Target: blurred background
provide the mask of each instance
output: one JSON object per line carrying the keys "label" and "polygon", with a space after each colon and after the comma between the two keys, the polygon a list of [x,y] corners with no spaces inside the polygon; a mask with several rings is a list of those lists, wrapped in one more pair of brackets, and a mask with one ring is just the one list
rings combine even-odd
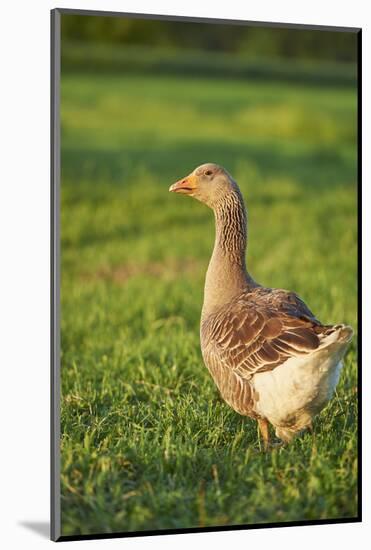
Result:
{"label": "blurred background", "polygon": [[198,336],[204,277],[214,240],[213,215],[206,207],[188,198],[170,195],[167,187],[203,162],[215,162],[226,167],[241,186],[249,212],[249,241],[247,263],[252,276],[263,285],[296,290],[324,323],[348,322],[357,330],[357,130],[356,33],[304,30],[62,14],[61,132],[62,175],[61,196],[62,282],[62,492],[63,534],[69,534],[348,517],[356,515],[357,497],[356,345],[354,339],[335,399],[321,415],[316,426],[317,448],[309,436],[267,456],[253,453],[259,444],[254,423],[237,415],[221,401],[201,360]]}

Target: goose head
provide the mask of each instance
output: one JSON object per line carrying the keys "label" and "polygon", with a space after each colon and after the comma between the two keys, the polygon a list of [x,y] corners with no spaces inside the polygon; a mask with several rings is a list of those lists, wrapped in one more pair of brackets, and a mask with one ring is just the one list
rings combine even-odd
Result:
{"label": "goose head", "polygon": [[179,180],[169,187],[169,191],[175,193],[188,195],[197,199],[211,208],[214,208],[238,187],[227,171],[222,167],[213,163],[207,163],[201,165],[196,168],[187,176]]}

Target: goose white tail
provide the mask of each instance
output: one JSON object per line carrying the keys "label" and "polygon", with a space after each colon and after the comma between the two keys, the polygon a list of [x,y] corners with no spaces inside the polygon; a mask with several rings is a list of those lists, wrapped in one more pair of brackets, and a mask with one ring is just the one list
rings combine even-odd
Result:
{"label": "goose white tail", "polygon": [[345,325],[337,325],[330,328],[328,333],[324,335],[318,349],[304,356],[293,357],[274,370],[255,375],[253,380],[254,388],[259,395],[256,410],[260,415],[268,419],[276,428],[276,435],[285,441],[289,441],[297,433],[311,426],[313,417],[323,409],[331,398],[337,385],[342,367],[342,360],[353,335],[352,327]]}

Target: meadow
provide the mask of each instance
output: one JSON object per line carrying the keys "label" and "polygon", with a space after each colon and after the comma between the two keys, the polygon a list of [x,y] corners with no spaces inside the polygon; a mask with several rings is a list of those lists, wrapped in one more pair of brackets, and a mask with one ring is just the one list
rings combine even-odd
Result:
{"label": "meadow", "polygon": [[356,517],[357,508],[357,339],[352,342],[334,399],[315,421],[315,435],[305,434],[290,445],[263,453],[255,422],[234,412],[222,401],[202,361],[199,344],[199,322],[205,274],[214,239],[213,213],[196,201],[168,193],[169,185],[205,161],[223,164],[240,184],[249,212],[248,267],[254,278],[266,286],[295,289],[324,323],[346,322],[352,325],[357,335],[357,273],[356,94],[354,86],[337,86],[236,78],[201,77],[64,71],[62,75],[61,292],[61,327],[62,437],[61,441],[62,535],[68,535]]}

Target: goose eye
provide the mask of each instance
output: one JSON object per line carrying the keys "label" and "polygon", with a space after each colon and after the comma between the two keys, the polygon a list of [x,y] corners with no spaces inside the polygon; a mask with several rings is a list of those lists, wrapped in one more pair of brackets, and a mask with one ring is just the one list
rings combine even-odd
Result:
{"label": "goose eye", "polygon": [[212,171],[211,170],[207,170],[206,172],[205,170],[205,175],[212,175]]}

